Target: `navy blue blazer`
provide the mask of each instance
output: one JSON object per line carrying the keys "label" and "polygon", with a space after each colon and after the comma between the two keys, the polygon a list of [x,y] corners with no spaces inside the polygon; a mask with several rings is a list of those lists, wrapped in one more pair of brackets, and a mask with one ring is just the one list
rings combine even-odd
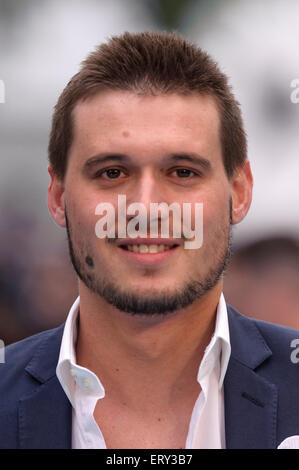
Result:
{"label": "navy blue blazer", "polygon": [[[228,306],[229,328],[232,352],[224,382],[225,420],[226,444],[227,448],[256,449],[266,449],[275,448],[286,438],[293,435],[299,435],[299,365],[291,361],[291,341],[299,337],[299,331],[265,322],[249,319]],[[0,448],[21,449],[64,449],[71,448],[72,415],[71,406],[56,376],[56,371],[64,324],[60,327],[40,333],[8,346],[5,352],[5,363],[0,364]]]}

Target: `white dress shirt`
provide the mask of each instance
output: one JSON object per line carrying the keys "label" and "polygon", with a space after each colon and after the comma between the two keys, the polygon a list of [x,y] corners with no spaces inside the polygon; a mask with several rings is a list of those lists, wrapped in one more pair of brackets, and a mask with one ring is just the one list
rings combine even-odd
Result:
{"label": "white dress shirt", "polygon": [[[190,449],[225,449],[224,400],[223,383],[231,352],[226,304],[222,293],[218,306],[214,333],[206,349],[198,371],[197,379],[201,387],[201,391],[197,399],[192,412],[185,448]],[[76,364],[77,319],[79,310],[80,298],[78,297],[71,308],[65,324],[56,374],[72,406],[72,449],[106,449],[105,439],[93,415],[97,401],[105,398],[105,390],[100,380],[92,371]],[[115,417],[111,416],[112,422]]]}

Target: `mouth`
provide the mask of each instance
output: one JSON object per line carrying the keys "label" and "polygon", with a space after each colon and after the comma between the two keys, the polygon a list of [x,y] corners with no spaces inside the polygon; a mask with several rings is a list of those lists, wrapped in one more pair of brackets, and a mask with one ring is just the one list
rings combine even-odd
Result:
{"label": "mouth", "polygon": [[140,264],[155,264],[166,260],[172,256],[178,249],[180,245],[179,243],[176,243],[170,240],[160,241],[156,241],[148,239],[143,241],[139,239],[137,243],[136,240],[132,240],[124,242],[120,242],[116,245],[126,257],[128,259],[136,262]]}
{"label": "mouth", "polygon": [[171,250],[179,246],[178,244],[174,244],[170,246],[169,245],[159,244],[152,244],[148,245],[144,244],[129,244],[127,245],[120,245],[120,247],[124,250],[136,253],[141,253],[145,254],[150,253],[148,254],[160,253],[166,251]]}

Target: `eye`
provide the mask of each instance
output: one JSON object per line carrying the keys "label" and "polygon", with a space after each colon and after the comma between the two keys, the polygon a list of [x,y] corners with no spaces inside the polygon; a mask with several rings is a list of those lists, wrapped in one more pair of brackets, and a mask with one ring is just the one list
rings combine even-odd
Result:
{"label": "eye", "polygon": [[179,168],[181,169],[177,169],[173,171],[176,172],[180,179],[181,178],[187,178],[191,176],[194,176],[195,174],[192,170],[185,168]]}
{"label": "eye", "polygon": [[98,172],[96,176],[101,176],[105,175],[105,178],[108,179],[116,179],[120,177],[122,172],[123,171],[117,168],[108,168],[110,169],[103,170],[99,172]]}

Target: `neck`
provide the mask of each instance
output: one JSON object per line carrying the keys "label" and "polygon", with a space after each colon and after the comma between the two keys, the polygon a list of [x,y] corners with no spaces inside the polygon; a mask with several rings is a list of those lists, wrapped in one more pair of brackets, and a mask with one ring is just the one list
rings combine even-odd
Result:
{"label": "neck", "polygon": [[92,370],[100,379],[104,386],[107,394],[118,395],[119,399],[137,404],[136,399],[143,406],[145,397],[154,396],[162,403],[178,400],[191,386],[197,386],[196,378],[199,365],[215,327],[216,311],[223,284],[219,282],[210,292],[187,308],[168,315],[157,315],[148,318],[144,315],[133,315],[117,310],[97,295],[92,293],[81,283],[79,288],[80,298],[80,311],[78,337],[76,349],[77,363]]}

